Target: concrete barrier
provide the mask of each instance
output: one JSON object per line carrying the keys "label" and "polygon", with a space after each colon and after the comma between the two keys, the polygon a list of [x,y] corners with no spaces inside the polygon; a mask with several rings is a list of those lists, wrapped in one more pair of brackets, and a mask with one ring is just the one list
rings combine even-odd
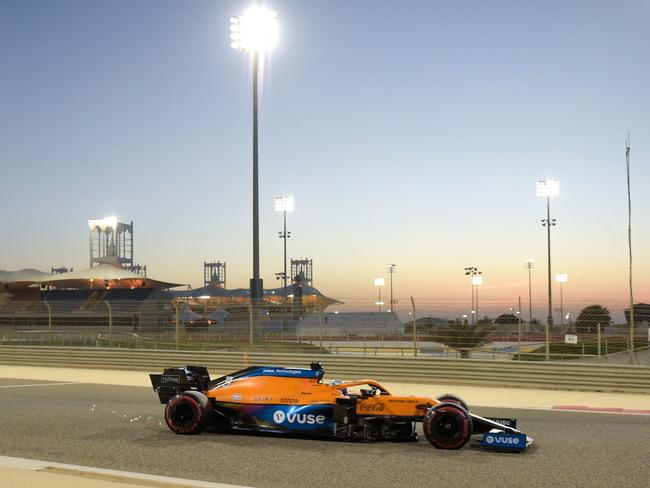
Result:
{"label": "concrete barrier", "polygon": [[0,364],[133,370],[159,372],[165,367],[187,364],[207,366],[213,375],[223,374],[253,365],[266,365],[307,367],[311,361],[320,361],[325,368],[327,377],[346,379],[367,377],[382,381],[399,382],[552,389],[563,390],[617,392],[650,394],[650,368],[641,366],[566,363],[558,362],[522,362],[506,360],[440,359],[441,358],[349,356],[273,353],[167,351],[99,348],[0,346]]}

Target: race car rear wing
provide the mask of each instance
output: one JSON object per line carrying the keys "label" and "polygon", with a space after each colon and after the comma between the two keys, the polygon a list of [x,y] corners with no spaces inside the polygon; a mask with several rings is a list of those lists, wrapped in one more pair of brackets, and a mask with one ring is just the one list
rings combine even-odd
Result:
{"label": "race car rear wing", "polygon": [[184,391],[190,390],[205,391],[209,388],[210,377],[206,367],[202,366],[184,366],[175,368],[166,368],[162,374],[149,374],[153,389],[158,393],[161,404],[165,404],[174,396]]}

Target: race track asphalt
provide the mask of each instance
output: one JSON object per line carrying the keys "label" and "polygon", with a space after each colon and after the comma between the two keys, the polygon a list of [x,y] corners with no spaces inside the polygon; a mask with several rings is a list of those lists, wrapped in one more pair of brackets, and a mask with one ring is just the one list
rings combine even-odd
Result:
{"label": "race track asphalt", "polygon": [[204,434],[197,436],[177,436],[170,432],[162,419],[163,407],[152,390],[144,388],[85,384],[63,384],[40,381],[0,379],[0,455],[19,457],[256,487],[397,487],[465,486],[470,487],[644,487],[650,484],[650,416],[479,408],[477,414],[518,418],[520,428],[535,439],[535,443],[526,453],[516,454],[488,452],[469,447],[456,451],[435,450],[423,437],[417,443],[355,443],[244,435]]}

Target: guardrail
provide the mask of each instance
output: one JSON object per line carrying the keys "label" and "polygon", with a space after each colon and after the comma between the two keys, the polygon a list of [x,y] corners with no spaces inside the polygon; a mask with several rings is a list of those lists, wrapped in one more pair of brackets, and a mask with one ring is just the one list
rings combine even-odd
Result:
{"label": "guardrail", "polygon": [[312,361],[321,361],[328,377],[348,378],[369,377],[382,381],[439,384],[534,388],[564,390],[618,392],[650,394],[650,368],[638,366],[544,362],[508,361],[464,359],[463,360],[413,357],[337,356],[333,355],[241,352],[212,352],[136,350],[112,348],[42,347],[0,346],[0,364],[105,369],[114,369],[159,372],[165,367],[187,364],[206,365],[213,375],[224,374],[252,365],[306,366]]}

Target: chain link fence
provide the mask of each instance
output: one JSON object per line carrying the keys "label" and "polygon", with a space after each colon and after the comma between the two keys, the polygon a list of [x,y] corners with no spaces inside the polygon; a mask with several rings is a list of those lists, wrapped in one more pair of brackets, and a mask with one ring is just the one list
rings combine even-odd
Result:
{"label": "chain link fence", "polygon": [[317,300],[308,304],[265,302],[252,306],[245,303],[222,303],[208,299],[180,300],[162,300],[157,298],[141,300],[44,300],[6,301],[0,304],[0,345],[32,345],[223,351],[251,351],[337,354],[341,355],[408,356],[491,359],[522,361],[549,360],[650,364],[648,318],[635,308],[635,326],[633,336],[624,318],[615,323],[606,307],[594,305],[583,307],[575,319],[559,325],[525,320],[520,311],[507,307],[507,303],[489,304],[480,319],[461,313],[438,317],[431,314],[416,315],[416,309],[431,309],[431,302],[442,303],[450,300],[412,301],[409,313],[405,308],[400,313],[375,310],[346,311],[355,304],[328,306],[324,312]]}

